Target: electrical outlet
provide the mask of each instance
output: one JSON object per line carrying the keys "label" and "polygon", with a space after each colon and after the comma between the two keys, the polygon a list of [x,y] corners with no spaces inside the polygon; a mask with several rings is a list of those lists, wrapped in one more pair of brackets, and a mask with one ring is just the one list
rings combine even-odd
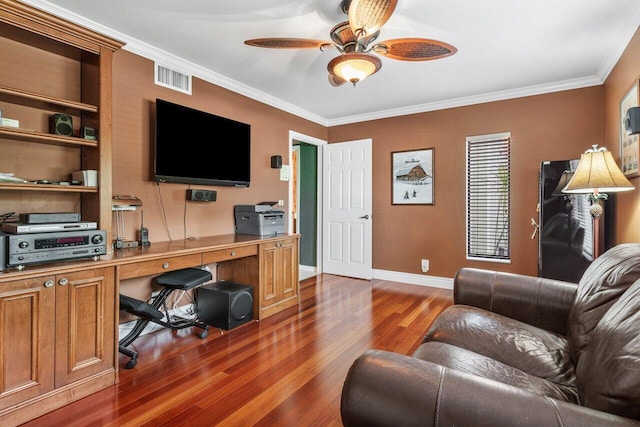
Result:
{"label": "electrical outlet", "polygon": [[425,273],[429,271],[429,260],[427,259],[422,259],[421,262],[421,270],[424,274]]}

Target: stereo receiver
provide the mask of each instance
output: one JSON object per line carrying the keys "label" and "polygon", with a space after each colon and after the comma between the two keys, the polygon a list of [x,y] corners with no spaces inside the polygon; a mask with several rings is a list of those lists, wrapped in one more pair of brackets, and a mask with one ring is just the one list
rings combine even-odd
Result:
{"label": "stereo receiver", "polygon": [[80,231],[73,231],[38,233],[7,235],[7,267],[22,267],[26,265],[69,260],[73,259],[98,257],[107,253],[106,236],[106,230],[82,230]]}

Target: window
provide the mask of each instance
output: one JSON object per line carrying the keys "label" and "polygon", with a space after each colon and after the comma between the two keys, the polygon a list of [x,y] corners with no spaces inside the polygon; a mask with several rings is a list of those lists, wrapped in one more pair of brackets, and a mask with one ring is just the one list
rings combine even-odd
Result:
{"label": "window", "polygon": [[576,222],[584,231],[584,235],[582,249],[582,255],[589,260],[593,260],[593,220],[590,211],[591,204],[589,200],[589,196],[585,194],[573,194],[571,198],[573,203],[573,208],[571,211],[572,220]]}
{"label": "window", "polygon": [[468,259],[502,262],[510,262],[510,132],[497,134],[467,137],[467,207],[466,224],[467,241],[466,250]]}

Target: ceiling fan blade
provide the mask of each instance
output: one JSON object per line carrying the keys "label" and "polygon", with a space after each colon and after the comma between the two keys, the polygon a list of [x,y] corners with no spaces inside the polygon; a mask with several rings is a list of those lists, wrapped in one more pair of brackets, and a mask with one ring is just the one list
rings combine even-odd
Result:
{"label": "ceiling fan blade", "polygon": [[440,41],[420,38],[401,38],[383,41],[373,47],[375,52],[386,56],[393,59],[409,61],[421,61],[438,59],[453,55],[457,52],[457,49],[451,45]]}
{"label": "ceiling fan blade", "polygon": [[397,0],[352,0],[349,9],[348,15],[350,24],[355,34],[364,29],[366,36],[379,30],[388,20],[391,16],[397,5]]}
{"label": "ceiling fan blade", "polygon": [[245,40],[244,44],[251,46],[264,48],[287,49],[299,49],[318,48],[322,48],[323,46],[332,45],[332,43],[327,41],[309,39],[295,38],[261,38],[255,39]]}

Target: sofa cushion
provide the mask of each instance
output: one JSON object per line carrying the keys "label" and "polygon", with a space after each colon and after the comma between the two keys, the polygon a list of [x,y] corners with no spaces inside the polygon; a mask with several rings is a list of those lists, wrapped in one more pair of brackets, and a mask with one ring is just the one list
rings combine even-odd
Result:
{"label": "sofa cushion", "polygon": [[640,244],[630,243],[618,245],[604,253],[590,264],[584,273],[579,283],[576,298],[570,312],[568,322],[568,329],[569,347],[574,363],[578,361],[583,350],[589,343],[595,327],[606,312],[629,287],[633,283],[640,278]]}
{"label": "sofa cushion", "polygon": [[589,407],[631,418],[640,419],[640,335],[638,331],[640,323],[640,280],[637,280],[610,308],[595,328],[590,343],[583,351],[577,366],[577,385],[582,404]]}
{"label": "sofa cushion", "polygon": [[529,374],[511,366],[502,363],[496,360],[465,349],[441,342],[432,341],[423,344],[414,352],[413,357],[430,362],[459,371],[475,375],[510,385],[535,394],[573,403],[579,403],[577,390],[573,387],[557,384]]}
{"label": "sofa cushion", "polygon": [[575,387],[575,370],[568,351],[568,344],[566,338],[556,333],[544,330],[520,321],[475,307],[464,305],[453,305],[444,310],[436,319],[427,333],[423,342],[436,341],[460,347],[498,361],[532,375],[560,384]]}

